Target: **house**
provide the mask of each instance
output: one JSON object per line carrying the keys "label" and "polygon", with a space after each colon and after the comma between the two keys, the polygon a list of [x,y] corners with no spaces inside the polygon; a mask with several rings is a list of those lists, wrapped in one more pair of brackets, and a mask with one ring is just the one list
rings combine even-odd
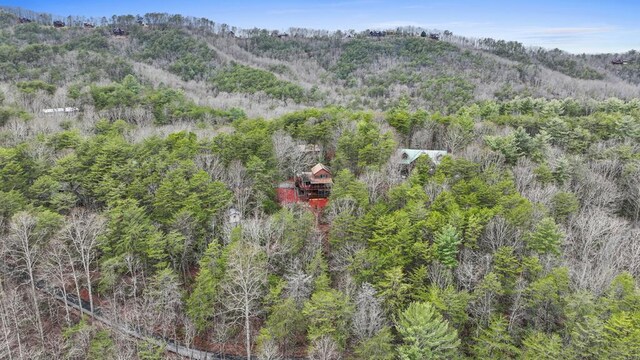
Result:
{"label": "house", "polygon": [[229,224],[231,227],[235,227],[239,225],[241,221],[241,213],[238,209],[231,207],[228,211],[228,220]]}
{"label": "house", "polygon": [[333,183],[330,170],[325,165],[318,163],[312,168],[310,172],[302,172],[296,175],[294,182],[298,197],[302,200],[308,200],[312,199],[325,198],[329,197]]}
{"label": "house", "polygon": [[78,111],[80,110],[76,107],[67,107],[63,108],[59,108],[43,109],[42,112],[46,114],[68,113],[73,113]]}
{"label": "house", "polygon": [[113,29],[112,32],[114,36],[125,36],[127,35],[127,31],[119,27]]}
{"label": "house", "polygon": [[402,172],[404,176],[408,175],[411,171],[414,165],[413,163],[422,155],[427,155],[435,165],[438,165],[444,156],[445,156],[449,153],[444,150],[434,150],[412,149],[398,149],[398,162],[402,167]]}

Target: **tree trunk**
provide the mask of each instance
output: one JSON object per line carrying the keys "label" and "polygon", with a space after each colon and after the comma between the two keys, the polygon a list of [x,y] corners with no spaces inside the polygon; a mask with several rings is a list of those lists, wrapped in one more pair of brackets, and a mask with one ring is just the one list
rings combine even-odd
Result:
{"label": "tree trunk", "polygon": [[244,309],[245,313],[245,322],[246,346],[247,360],[251,360],[251,356],[250,327],[250,316],[249,301],[248,297],[245,292],[245,305]]}
{"label": "tree trunk", "polygon": [[9,359],[12,360],[13,358],[9,339],[8,335],[10,331],[8,327],[7,320],[5,314],[5,310],[3,304],[0,304],[0,316],[2,323],[3,334],[5,345],[7,349],[9,355]]}
{"label": "tree trunk", "polygon": [[89,303],[90,305],[89,308],[92,315],[94,310],[93,300],[92,287],[90,274],[90,270],[89,268],[90,264],[86,263],[88,264],[85,264],[85,273],[87,280],[88,293],[89,297]]}
{"label": "tree trunk", "polygon": [[13,310],[14,314],[13,319],[14,317],[14,323],[16,331],[16,337],[18,345],[18,351],[19,359],[23,359],[22,341],[21,338],[19,326],[17,316],[17,314],[15,314],[15,309]]}
{"label": "tree trunk", "polygon": [[36,319],[37,324],[40,338],[43,348],[45,347],[44,332],[37,301],[37,296],[33,274],[31,267],[32,266],[28,266],[29,275],[31,288],[31,292]]}
{"label": "tree trunk", "polygon": [[77,299],[78,303],[77,305],[79,306],[81,317],[82,315],[81,299],[80,295],[79,282],[77,276],[73,259],[70,253],[68,253],[68,255],[70,263],[72,270],[72,274],[74,281],[76,292]]}

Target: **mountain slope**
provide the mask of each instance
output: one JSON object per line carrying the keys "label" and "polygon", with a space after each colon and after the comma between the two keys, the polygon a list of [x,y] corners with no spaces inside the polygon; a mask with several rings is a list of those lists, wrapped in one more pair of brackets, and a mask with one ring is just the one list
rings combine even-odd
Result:
{"label": "mountain slope", "polygon": [[[37,23],[19,24],[15,15],[4,13],[2,23],[3,46],[0,50],[3,81],[43,80],[65,90],[71,85],[83,87],[92,82],[119,81],[129,73],[148,81],[158,82],[152,76],[134,71],[135,63],[143,63],[176,75],[183,81],[203,84],[193,98],[199,98],[226,93],[229,100],[215,101],[218,106],[229,107],[259,102],[255,115],[272,116],[286,108],[295,109],[302,105],[324,106],[329,105],[384,109],[403,97],[411,97],[413,105],[436,111],[451,112],[478,100],[497,99],[502,100],[528,96],[549,98],[604,99],[611,97],[626,99],[640,96],[637,62],[618,67],[610,64],[611,55],[574,56],[558,50],[527,49],[518,43],[487,39],[475,40],[458,37],[446,31],[439,41],[400,31],[384,37],[371,37],[367,33],[351,34],[314,32],[300,29],[292,35],[278,36],[264,30],[230,32],[225,28],[185,18],[178,22],[156,20],[153,26],[141,26],[127,16],[114,17],[115,23],[94,28],[68,27],[58,29]],[[127,36],[113,36],[112,28],[125,29]],[[247,83],[238,83],[234,76],[247,77]],[[635,52],[627,55],[633,61]],[[257,99],[255,93],[265,93]],[[48,69],[41,69],[46,62]]]}

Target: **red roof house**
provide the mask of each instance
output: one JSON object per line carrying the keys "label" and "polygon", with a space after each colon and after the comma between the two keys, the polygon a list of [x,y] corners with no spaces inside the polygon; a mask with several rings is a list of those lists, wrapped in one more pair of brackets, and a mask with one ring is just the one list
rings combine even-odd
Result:
{"label": "red roof house", "polygon": [[329,169],[324,165],[319,163],[313,167],[310,172],[302,172],[295,176],[295,185],[299,198],[303,200],[322,198],[327,198],[330,194],[331,188],[333,184],[331,173]]}

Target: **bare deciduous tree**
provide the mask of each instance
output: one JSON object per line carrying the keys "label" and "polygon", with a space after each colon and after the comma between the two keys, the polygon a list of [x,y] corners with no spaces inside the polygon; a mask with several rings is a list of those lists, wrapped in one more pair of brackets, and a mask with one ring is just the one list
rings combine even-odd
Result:
{"label": "bare deciduous tree", "polygon": [[267,263],[271,269],[276,268],[276,262],[281,258],[291,252],[291,245],[284,236],[284,224],[270,218],[264,219],[254,217],[245,221],[242,227],[243,237],[247,240],[262,247],[267,258]]}
{"label": "bare deciduous tree", "polygon": [[360,340],[370,338],[380,331],[385,324],[386,321],[382,307],[382,303],[380,299],[376,297],[376,291],[371,284],[365,282],[361,286],[357,294],[355,301],[356,308],[353,317],[352,324],[353,332]]}
{"label": "bare deciduous tree", "polygon": [[[66,266],[68,260],[67,251],[65,248],[66,244],[55,240],[51,242],[47,252],[49,256],[45,265],[45,269],[46,279],[50,281],[53,285],[58,287],[62,291],[62,295],[66,300],[67,296],[67,291],[66,287],[68,271]],[[69,305],[65,303],[65,319],[68,326],[71,323],[69,309]]]}
{"label": "bare deciduous tree", "polygon": [[298,306],[300,306],[310,297],[312,290],[312,276],[305,273],[301,268],[298,261],[293,265],[293,269],[289,273],[285,275],[287,296],[295,301]]}
{"label": "bare deciduous tree", "polygon": [[308,145],[299,141],[295,141],[292,137],[281,130],[273,133],[272,140],[278,168],[283,175],[288,178],[295,175],[310,166],[313,160],[312,155],[315,149],[315,145]]}
{"label": "bare deciduous tree", "polygon": [[227,167],[227,176],[225,181],[234,193],[235,199],[235,205],[241,214],[246,214],[249,207],[249,201],[253,192],[253,183],[244,166],[238,161],[234,161]]}
{"label": "bare deciduous tree", "polygon": [[39,309],[35,275],[37,267],[43,254],[43,250],[46,244],[47,235],[44,231],[39,231],[36,217],[26,212],[21,212],[13,216],[10,227],[9,246],[10,253],[17,261],[17,268],[24,270],[28,276],[33,310],[36,318],[36,322],[41,342],[44,347],[45,342],[43,326]]}
{"label": "bare deciduous tree", "polygon": [[5,289],[4,281],[0,281],[0,320],[2,325],[3,335],[3,340],[6,346],[8,357],[10,359],[14,358],[14,353],[17,353],[17,359],[24,359],[29,358],[25,351],[23,342],[24,326],[25,321],[28,316],[24,316],[27,314],[22,297],[16,288],[9,288]]}
{"label": "bare deciduous tree", "polygon": [[66,240],[70,242],[79,258],[83,269],[87,284],[87,288],[89,297],[90,311],[93,312],[93,296],[91,276],[91,267],[96,255],[97,239],[104,229],[105,221],[103,217],[95,213],[90,212],[84,209],[77,209],[72,211],[66,222],[66,226],[64,226],[61,233]]}
{"label": "bare deciduous tree", "polygon": [[252,346],[251,337],[251,317],[255,316],[259,310],[260,301],[264,293],[267,280],[267,265],[264,252],[258,245],[248,242],[240,242],[232,245],[229,255],[227,274],[227,278],[223,286],[224,292],[227,298],[225,304],[229,312],[235,314],[244,321],[245,335],[245,343],[247,359],[251,359],[251,350]]}
{"label": "bare deciduous tree", "polygon": [[198,153],[195,158],[195,162],[197,166],[207,172],[212,179],[222,181],[224,178],[224,167],[223,163],[217,155],[209,153]]}
{"label": "bare deciduous tree", "polygon": [[363,181],[366,184],[369,195],[369,203],[375,203],[384,193],[385,179],[385,175],[378,171],[369,169],[360,176],[359,180]]}
{"label": "bare deciduous tree", "polygon": [[258,356],[257,356],[259,360],[282,360],[284,359],[280,352],[278,345],[274,339],[270,338],[263,341],[260,345]]}
{"label": "bare deciduous tree", "polygon": [[166,338],[168,330],[172,330],[174,341],[176,337],[176,325],[182,306],[182,300],[181,302],[182,293],[177,275],[169,269],[165,269],[156,274],[145,289],[145,306],[147,317],[151,322],[151,329],[158,327],[162,329],[162,336]]}
{"label": "bare deciduous tree", "polygon": [[599,208],[595,208],[580,212],[571,218],[567,230],[567,239],[563,248],[563,255],[566,260],[573,280],[579,288],[588,289],[597,294],[601,293],[615,276],[622,270],[628,270],[637,260],[630,259],[627,255],[636,252],[634,245],[635,241],[632,237],[634,233],[629,223],[623,219],[610,215],[605,211]]}
{"label": "bare deciduous tree", "polygon": [[519,247],[521,244],[519,232],[502,217],[500,216],[496,216],[489,221],[486,226],[482,235],[479,240],[479,246],[491,249],[490,252],[493,253],[503,246],[508,246]]}
{"label": "bare deciduous tree", "polygon": [[447,150],[455,153],[463,148],[463,146],[467,144],[470,139],[470,134],[465,131],[459,124],[454,124],[447,127],[443,138],[442,143]]}
{"label": "bare deciduous tree", "polygon": [[322,337],[317,339],[311,344],[311,349],[309,352],[309,359],[314,360],[340,360],[342,357],[337,345],[335,341],[331,337],[327,336]]}

